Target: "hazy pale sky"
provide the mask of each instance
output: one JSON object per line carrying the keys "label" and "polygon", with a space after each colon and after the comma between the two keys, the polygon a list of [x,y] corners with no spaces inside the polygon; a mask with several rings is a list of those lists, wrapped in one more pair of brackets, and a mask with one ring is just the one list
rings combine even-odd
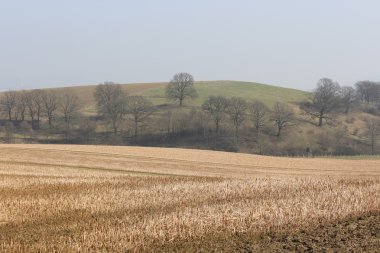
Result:
{"label": "hazy pale sky", "polygon": [[168,81],[174,73],[184,71],[192,73],[196,80],[236,80],[253,81],[308,90],[312,89],[319,78],[330,77],[345,86],[362,79],[380,81],[380,1],[376,0],[239,0],[143,0],[139,1],[117,0],[0,0],[0,90],[91,84],[107,81],[126,83]]}

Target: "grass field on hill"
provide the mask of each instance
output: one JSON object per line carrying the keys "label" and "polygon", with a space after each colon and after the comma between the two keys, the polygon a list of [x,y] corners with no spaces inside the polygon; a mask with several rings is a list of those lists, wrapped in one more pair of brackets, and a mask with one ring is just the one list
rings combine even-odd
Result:
{"label": "grass field on hill", "polygon": [[[252,251],[267,252],[300,251],[309,249],[325,251],[374,250],[379,247],[380,175],[380,160],[356,160],[281,158],[200,150],[130,147],[49,145],[0,145],[0,252],[153,252],[197,252],[202,251],[233,252]],[[361,234],[360,238],[350,230],[354,226]]]}
{"label": "grass field on hill", "polygon": [[[185,101],[185,105],[195,106],[199,106],[210,96],[241,97],[248,100],[259,100],[269,106],[273,105],[275,102],[294,103],[302,101],[306,99],[308,93],[300,90],[293,89],[251,82],[229,81],[201,81],[195,83],[195,88],[197,89],[199,97],[194,100],[189,100]],[[165,95],[165,88],[167,83],[133,83],[131,84],[122,84],[124,91],[130,95],[141,95],[146,97],[157,105],[171,103],[167,101]],[[89,86],[77,86],[65,88],[57,88],[59,91],[63,89],[68,91],[75,92],[80,98],[84,106],[85,111],[95,112],[95,101],[93,95],[97,85],[91,85]]]}
{"label": "grass field on hill", "polygon": [[[206,81],[204,82],[196,82],[195,87],[198,92],[199,97],[192,101],[186,101],[186,105],[192,105],[199,106],[210,96],[240,97],[249,100],[258,100],[270,106],[276,102],[294,103],[305,100],[307,96],[307,92],[293,89],[257,83],[233,81]],[[165,86],[155,88],[139,92],[139,94],[147,97],[152,100],[156,104],[168,103],[165,97]]]}
{"label": "grass field on hill", "polygon": [[[307,99],[307,92],[299,90],[251,82],[229,81],[200,81],[195,83],[195,87],[198,92],[198,97],[193,100],[185,100],[185,106],[194,106],[199,107],[210,96],[241,97],[248,101],[257,100],[262,102],[271,107],[276,102],[281,102],[293,104]],[[165,96],[165,88],[167,83],[140,83],[122,84],[122,87],[125,92],[130,95],[140,95],[145,97],[152,101],[155,105],[159,105],[173,103],[172,101],[168,101]],[[63,90],[75,93],[79,96],[85,115],[96,115],[96,110],[94,94],[97,85],[87,85],[85,86],[76,86],[57,88],[52,89],[62,91]]]}

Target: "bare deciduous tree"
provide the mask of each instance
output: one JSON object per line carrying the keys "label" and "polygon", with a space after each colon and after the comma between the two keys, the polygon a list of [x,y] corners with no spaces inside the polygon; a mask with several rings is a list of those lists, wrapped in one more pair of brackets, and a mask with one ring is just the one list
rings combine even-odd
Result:
{"label": "bare deciduous tree", "polygon": [[79,98],[75,93],[67,91],[64,91],[60,96],[59,110],[62,116],[64,124],[65,140],[68,141],[70,133],[72,129],[73,120],[77,117],[78,117],[80,113],[81,105],[79,99]]}
{"label": "bare deciduous tree", "polygon": [[5,112],[7,115],[9,121],[12,121],[12,117],[17,105],[17,93],[14,91],[9,91],[3,93],[0,103],[1,107],[1,110]]}
{"label": "bare deciduous tree", "polygon": [[37,128],[35,127],[36,109],[33,100],[33,96],[32,92],[27,92],[25,95],[27,109],[31,120],[32,128],[33,129]]}
{"label": "bare deciduous tree", "polygon": [[153,106],[152,102],[141,96],[130,96],[128,99],[128,113],[132,116],[134,124],[134,136],[137,137],[138,133],[139,125],[153,113]]}
{"label": "bare deciduous tree", "polygon": [[292,109],[287,105],[282,103],[276,102],[278,103],[275,103],[272,109],[272,120],[277,128],[277,132],[276,136],[280,138],[283,129],[289,126],[295,125],[294,120],[294,113]]}
{"label": "bare deciduous tree", "polygon": [[194,79],[192,75],[188,73],[177,73],[170,82],[166,88],[166,96],[168,100],[178,101],[181,108],[183,104],[183,102],[186,98],[190,98],[192,99],[196,97],[197,93],[194,87]]}
{"label": "bare deciduous tree", "polygon": [[347,114],[350,110],[353,105],[356,101],[357,95],[355,89],[349,86],[345,86],[340,88],[340,95],[344,109],[345,114]]}
{"label": "bare deciduous tree", "polygon": [[374,156],[377,143],[380,137],[380,120],[378,119],[370,118],[366,118],[365,123],[366,121],[366,129],[365,133],[366,135],[366,139],[368,140],[371,150],[371,154]]}
{"label": "bare deciduous tree", "polygon": [[31,120],[33,129],[39,129],[40,124],[40,120],[43,107],[43,102],[41,94],[44,93],[40,90],[34,90],[25,94],[26,98],[25,96],[26,104]]}
{"label": "bare deciduous tree", "polygon": [[211,96],[204,102],[202,106],[203,110],[207,112],[215,123],[215,131],[216,135],[219,135],[220,128],[220,124],[224,117],[226,110],[227,110],[228,102],[226,98],[221,96]]}
{"label": "bare deciduous tree", "polygon": [[234,126],[235,138],[237,146],[239,142],[239,130],[242,124],[246,118],[247,105],[246,101],[241,98],[236,98],[236,97],[228,100],[227,113],[229,115],[232,122]]}
{"label": "bare deciduous tree", "polygon": [[269,110],[268,109],[262,102],[258,101],[253,101],[255,102],[251,103],[249,107],[250,117],[254,125],[255,130],[256,134],[256,139],[259,139],[259,137],[263,127],[265,126],[266,116]]}
{"label": "bare deciduous tree", "polygon": [[27,101],[26,94],[23,90],[22,92],[17,93],[17,104],[16,108],[17,114],[20,120],[23,121],[25,120],[25,115],[27,108]]}
{"label": "bare deciduous tree", "polygon": [[80,103],[79,98],[76,94],[69,92],[65,92],[59,96],[62,98],[60,99],[59,108],[62,114],[64,122],[66,126],[70,126],[72,122],[72,121],[79,113],[81,108],[81,104]]}
{"label": "bare deciduous tree", "polygon": [[44,109],[43,109],[46,114],[48,121],[49,126],[53,125],[52,124],[52,121],[54,117],[54,114],[57,110],[59,106],[60,101],[60,97],[57,91],[52,90],[50,91],[46,91],[41,94],[41,98],[43,103]]}
{"label": "bare deciduous tree", "polygon": [[317,86],[312,95],[312,102],[309,109],[312,109],[306,111],[314,117],[317,117],[319,121],[318,126],[322,127],[323,123],[323,119],[327,119],[327,114],[334,110],[339,106],[340,102],[339,93],[340,87],[338,83],[334,82],[330,79],[326,78],[323,78],[318,81]]}
{"label": "bare deciduous tree", "polygon": [[98,85],[94,94],[95,99],[97,104],[98,111],[106,120],[110,125],[115,135],[118,132],[119,128],[122,123],[127,112],[127,96],[122,89],[121,85],[110,82],[106,82]]}

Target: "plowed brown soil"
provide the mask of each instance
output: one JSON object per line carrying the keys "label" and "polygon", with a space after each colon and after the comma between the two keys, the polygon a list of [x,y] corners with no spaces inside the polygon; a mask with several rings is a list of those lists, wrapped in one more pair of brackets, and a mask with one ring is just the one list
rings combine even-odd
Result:
{"label": "plowed brown soil", "polygon": [[260,252],[277,253],[290,252],[380,252],[380,212],[374,212],[358,217],[348,218],[344,220],[321,224],[315,227],[285,233],[273,231],[261,234],[247,233],[236,233],[223,237],[217,237],[210,235],[197,240],[179,241],[157,246],[156,250],[160,252]]}

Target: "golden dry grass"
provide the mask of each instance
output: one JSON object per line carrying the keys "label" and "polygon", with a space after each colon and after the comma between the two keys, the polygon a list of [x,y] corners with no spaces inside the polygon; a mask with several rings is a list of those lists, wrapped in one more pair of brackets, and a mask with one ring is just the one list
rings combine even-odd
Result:
{"label": "golden dry grass", "polygon": [[105,252],[148,251],[176,242],[232,235],[236,232],[265,233],[269,231],[285,231],[310,227],[320,222],[326,222],[380,210],[380,160],[344,160],[275,158],[241,154],[194,150],[127,147],[42,145],[0,145],[0,252],[86,252],[101,251]]}

